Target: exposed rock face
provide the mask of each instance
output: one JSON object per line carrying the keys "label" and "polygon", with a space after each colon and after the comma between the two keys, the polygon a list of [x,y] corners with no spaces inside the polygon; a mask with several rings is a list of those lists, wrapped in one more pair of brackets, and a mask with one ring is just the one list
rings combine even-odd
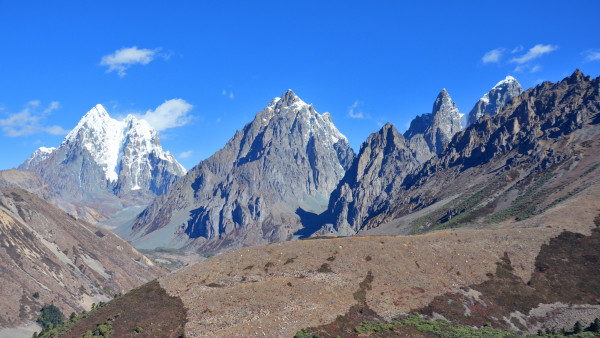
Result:
{"label": "exposed rock face", "polygon": [[518,96],[524,91],[516,79],[508,75],[506,78],[498,83],[478,101],[468,115],[467,126],[476,122],[484,115],[494,115],[498,113],[502,107],[514,97]]}
{"label": "exposed rock face", "polygon": [[342,235],[353,235],[370,215],[388,207],[387,204],[391,196],[398,191],[405,176],[416,169],[420,163],[412,154],[404,137],[396,130],[394,126],[388,123],[379,131],[369,136],[366,142],[362,145],[359,153],[353,164],[337,187],[331,195],[328,211],[333,223],[325,228],[325,232],[332,232]]}
{"label": "exposed rock face", "polygon": [[[290,90],[280,97],[275,99],[227,143],[225,147],[195,167],[173,185],[165,196],[157,199],[138,217],[133,226],[134,234],[141,245],[181,246],[193,238],[195,244],[204,248],[231,247],[289,239],[300,226],[300,219],[296,212],[298,208],[319,213],[325,209],[330,194],[349,166],[355,156],[346,139],[333,124],[329,114],[319,115],[311,105],[305,103]],[[151,238],[160,234],[161,238]]]}
{"label": "exposed rock face", "polygon": [[126,242],[108,231],[77,220],[45,201],[22,189],[1,187],[0,192],[0,272],[0,327],[14,327],[37,318],[41,305],[53,303],[60,308],[63,313],[80,312],[84,309],[88,310],[93,302],[106,301],[117,293],[124,292],[164,273],[162,269],[158,267]]}
{"label": "exposed rock face", "polygon": [[415,157],[421,164],[433,156],[440,153],[443,149],[450,141],[455,134],[461,130],[461,116],[455,104],[452,100],[445,88],[439,93],[433,106],[432,113],[418,116],[412,121],[408,130],[404,133],[404,137],[409,141],[409,146],[412,150]]}

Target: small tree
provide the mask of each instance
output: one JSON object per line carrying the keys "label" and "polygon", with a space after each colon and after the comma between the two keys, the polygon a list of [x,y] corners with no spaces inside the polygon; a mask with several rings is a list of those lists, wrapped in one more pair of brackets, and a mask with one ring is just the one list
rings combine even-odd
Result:
{"label": "small tree", "polygon": [[36,322],[44,328],[49,328],[58,325],[62,324],[64,320],[64,316],[60,309],[52,304],[50,305],[46,305],[41,309],[41,313]]}
{"label": "small tree", "polygon": [[75,312],[72,312],[69,318],[70,321],[73,321],[76,317],[77,316]]}
{"label": "small tree", "polygon": [[582,332],[583,330],[583,329],[582,325],[580,321],[577,321],[574,326],[573,331],[577,334]]}
{"label": "small tree", "polygon": [[38,299],[40,295],[39,292],[35,292],[33,295],[34,298]]}
{"label": "small tree", "polygon": [[596,333],[600,333],[600,318],[596,318],[591,324],[589,328],[590,331]]}

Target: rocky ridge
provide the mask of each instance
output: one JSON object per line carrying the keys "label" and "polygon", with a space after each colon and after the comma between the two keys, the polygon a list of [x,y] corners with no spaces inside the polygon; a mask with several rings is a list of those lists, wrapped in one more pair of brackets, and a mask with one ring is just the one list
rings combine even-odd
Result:
{"label": "rocky ridge", "polygon": [[411,223],[408,230],[419,232],[471,222],[478,224],[493,222],[511,217],[521,219],[542,211],[553,203],[553,199],[568,198],[567,192],[575,193],[580,182],[573,173],[584,174],[576,166],[585,163],[579,153],[594,144],[599,121],[600,94],[598,90],[600,79],[592,79],[578,71],[558,83],[545,82],[513,99],[496,115],[485,115],[467,129],[456,135],[444,151],[424,164],[422,168],[406,177],[402,185],[402,190],[388,208],[367,222],[363,227],[368,228],[378,226],[430,206],[439,201],[446,201],[438,210]]}

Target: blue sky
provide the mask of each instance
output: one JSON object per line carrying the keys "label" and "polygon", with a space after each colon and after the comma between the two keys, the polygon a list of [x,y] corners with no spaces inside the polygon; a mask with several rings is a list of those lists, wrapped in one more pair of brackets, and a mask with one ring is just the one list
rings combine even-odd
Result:
{"label": "blue sky", "polygon": [[2,145],[0,169],[16,167],[40,146],[57,146],[83,115],[97,103],[102,103],[113,117],[134,113],[153,118],[164,148],[171,151],[186,168],[190,168],[219,149],[275,97],[290,88],[307,103],[313,103],[318,113],[330,112],[334,122],[356,151],[368,136],[386,122],[392,122],[402,132],[415,115],[430,112],[439,90],[446,88],[462,113],[468,113],[478,99],[506,75],[515,76],[526,89],[544,80],[557,81],[572,73],[576,68],[593,77],[600,76],[600,40],[597,19],[600,1],[443,1],[272,1],[68,1],[0,1],[0,141]]}

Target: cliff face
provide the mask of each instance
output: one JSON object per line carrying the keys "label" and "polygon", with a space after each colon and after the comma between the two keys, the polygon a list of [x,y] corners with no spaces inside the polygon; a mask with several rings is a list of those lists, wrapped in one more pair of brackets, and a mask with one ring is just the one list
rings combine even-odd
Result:
{"label": "cliff face", "polygon": [[301,227],[300,218],[296,213],[299,208],[307,211],[320,212],[325,209],[330,194],[349,166],[355,156],[346,139],[333,124],[329,114],[319,115],[311,105],[306,104],[290,90],[274,100],[228,142],[224,148],[199,164],[173,185],[165,196],[157,199],[138,217],[133,226],[133,236],[142,243],[156,243],[152,237],[161,231],[169,231],[168,238],[161,239],[177,247],[191,242],[204,248],[224,248],[290,239],[293,233]]}

